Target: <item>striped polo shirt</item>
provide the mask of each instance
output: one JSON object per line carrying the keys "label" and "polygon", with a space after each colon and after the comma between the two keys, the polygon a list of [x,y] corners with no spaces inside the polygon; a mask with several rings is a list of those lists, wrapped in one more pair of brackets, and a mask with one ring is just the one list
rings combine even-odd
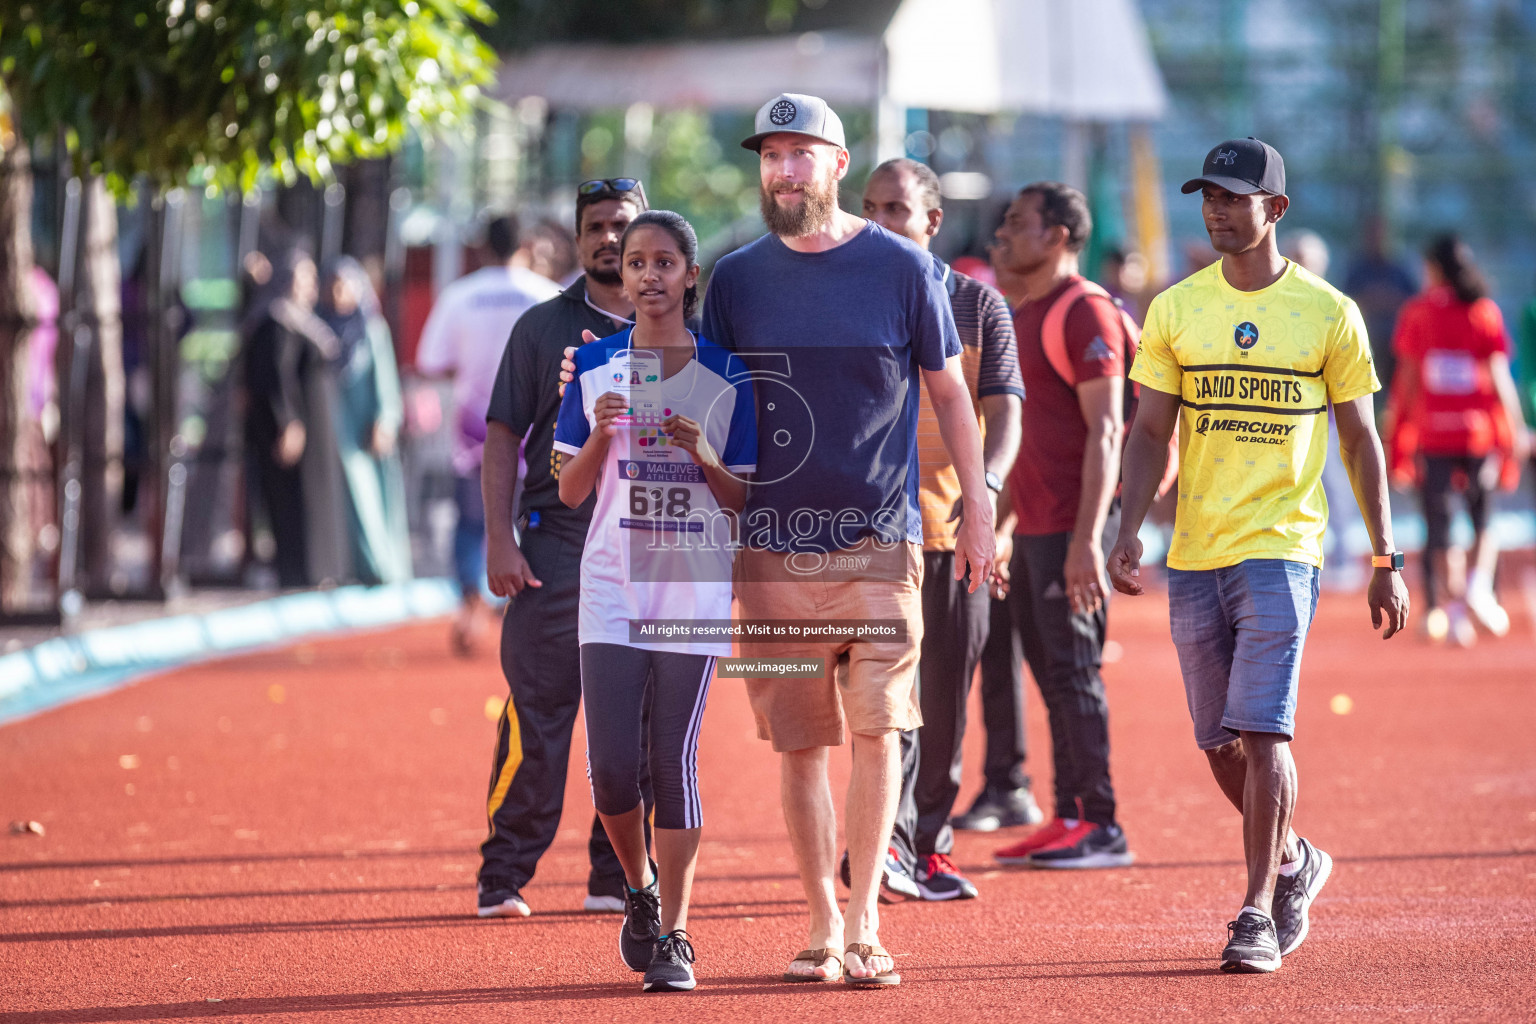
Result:
{"label": "striped polo shirt", "polygon": [[[992,395],[1013,394],[1023,399],[1025,393],[1017,356],[1013,323],[1006,301],[995,288],[944,265],[945,281],[960,339],[962,368],[980,423],[981,419],[980,399]],[[948,521],[961,490],[957,473],[945,448],[928,392],[924,388],[917,430],[919,465],[919,495],[925,551],[954,551],[956,522]]]}

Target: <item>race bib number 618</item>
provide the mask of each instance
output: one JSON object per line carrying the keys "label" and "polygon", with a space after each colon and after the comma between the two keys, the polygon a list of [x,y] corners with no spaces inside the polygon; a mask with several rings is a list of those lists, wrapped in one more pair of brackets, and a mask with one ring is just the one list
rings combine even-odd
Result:
{"label": "race bib number 618", "polygon": [[627,481],[628,517],[620,519],[620,527],[628,529],[703,531],[702,521],[684,522],[694,510],[694,487],[705,485],[702,470],[693,462],[646,462],[620,459],[618,463],[620,480]]}

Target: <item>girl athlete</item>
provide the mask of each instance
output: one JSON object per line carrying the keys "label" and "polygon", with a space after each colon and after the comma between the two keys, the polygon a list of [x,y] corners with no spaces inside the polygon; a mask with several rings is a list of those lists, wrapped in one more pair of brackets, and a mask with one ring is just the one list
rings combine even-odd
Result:
{"label": "girl athlete", "polygon": [[[1498,306],[1494,304],[1465,244],[1449,234],[1435,239],[1424,253],[1428,290],[1402,307],[1392,346],[1399,361],[1389,410],[1395,474],[1401,484],[1417,480],[1427,530],[1424,553],[1427,603],[1425,630],[1430,639],[1468,645],[1476,641],[1474,622],[1496,637],[1508,633],[1509,616],[1496,599],[1492,581],[1498,553],[1496,538],[1488,527],[1489,493],[1497,487],[1514,490],[1527,452],[1526,430],[1508,358],[1509,342]],[[1461,491],[1475,533],[1471,572],[1464,553],[1450,546],[1453,491]]]}
{"label": "girl athlete", "polygon": [[[685,991],[694,988],[692,943],[685,927],[702,821],[696,771],[698,737],[716,656],[730,655],[730,644],[646,632],[645,620],[669,619],[690,627],[704,620],[730,620],[733,519],[746,500],[746,476],[756,468],[755,410],[748,374],[738,359],[685,328],[696,304],[697,239],[684,217],[669,211],[650,211],[638,215],[621,238],[621,276],[636,309],[634,327],[576,350],[574,382],[564,391],[553,447],[561,453],[560,500],[575,508],[597,487],[597,501],[582,558],[579,639],[589,772],[595,806],[626,873],[628,891],[619,951],[629,969],[644,973],[644,991]],[[653,789],[656,863],[647,859],[639,775],[641,757],[648,754]]]}

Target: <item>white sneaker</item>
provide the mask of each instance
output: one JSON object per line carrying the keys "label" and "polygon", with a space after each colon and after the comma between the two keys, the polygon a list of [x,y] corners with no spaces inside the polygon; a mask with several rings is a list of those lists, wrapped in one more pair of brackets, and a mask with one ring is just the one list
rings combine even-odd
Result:
{"label": "white sneaker", "polygon": [[1468,616],[1467,606],[1462,602],[1453,602],[1448,609],[1450,639],[1453,645],[1469,649],[1477,643],[1477,631],[1472,621]]}
{"label": "white sneaker", "polygon": [[1445,609],[1437,607],[1429,610],[1423,620],[1423,631],[1427,640],[1434,643],[1442,643],[1446,641],[1449,635],[1450,627],[1449,617]]}
{"label": "white sneaker", "polygon": [[1466,603],[1467,610],[1475,623],[1496,638],[1506,637],[1510,628],[1510,618],[1507,612],[1499,603],[1491,588],[1480,588],[1468,592]]}
{"label": "white sneaker", "polygon": [[477,914],[480,918],[503,917],[529,917],[532,909],[517,893],[513,892],[496,902],[494,894],[481,893]]}
{"label": "white sneaker", "polygon": [[589,893],[584,900],[582,909],[586,912],[597,913],[613,913],[622,914],[625,910],[625,901],[619,897],[593,894]]}

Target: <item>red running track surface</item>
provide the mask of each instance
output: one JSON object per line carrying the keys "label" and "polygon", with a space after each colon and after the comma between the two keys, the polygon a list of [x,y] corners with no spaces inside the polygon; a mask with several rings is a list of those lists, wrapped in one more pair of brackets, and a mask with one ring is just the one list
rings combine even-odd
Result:
{"label": "red running track surface", "polygon": [[[955,859],[982,888],[979,901],[887,907],[882,936],[907,980],[898,990],[851,992],[843,986],[786,986],[775,979],[803,940],[802,900],[780,818],[775,757],[755,736],[740,682],[716,682],[704,729],[700,770],[706,822],[691,928],[698,943],[700,989],[689,995],[645,996],[616,958],[617,918],[581,914],[590,805],[576,744],[562,832],[525,893],[536,914],[527,920],[481,922],[471,914],[492,728],[485,707],[506,693],[491,647],[470,662],[451,660],[438,622],[181,669],[113,694],[0,728],[0,816],[42,821],[47,835],[0,835],[0,1022],[186,1020],[760,1020],[819,1014],[829,1020],[1139,1020],[1168,1017],[1238,1020],[1531,1019],[1536,982],[1536,639],[1523,613],[1511,638],[1465,651],[1431,648],[1411,636],[1384,643],[1369,632],[1363,598],[1326,595],[1305,663],[1296,753],[1302,785],[1298,829],[1336,857],[1336,874],[1314,908],[1312,935],[1275,976],[1223,976],[1214,967],[1243,890],[1239,817],[1221,798],[1192,742],[1161,597],[1116,600],[1110,626],[1125,655],[1106,669],[1123,821],[1140,860],[1134,869],[1056,874],[995,867],[989,853],[1014,834],[960,835]],[[1031,692],[1032,766],[1039,794],[1049,793],[1046,730]],[[978,787],[979,737],[972,732],[964,801]],[[1329,708],[1340,693],[1353,703],[1346,715]]]}

